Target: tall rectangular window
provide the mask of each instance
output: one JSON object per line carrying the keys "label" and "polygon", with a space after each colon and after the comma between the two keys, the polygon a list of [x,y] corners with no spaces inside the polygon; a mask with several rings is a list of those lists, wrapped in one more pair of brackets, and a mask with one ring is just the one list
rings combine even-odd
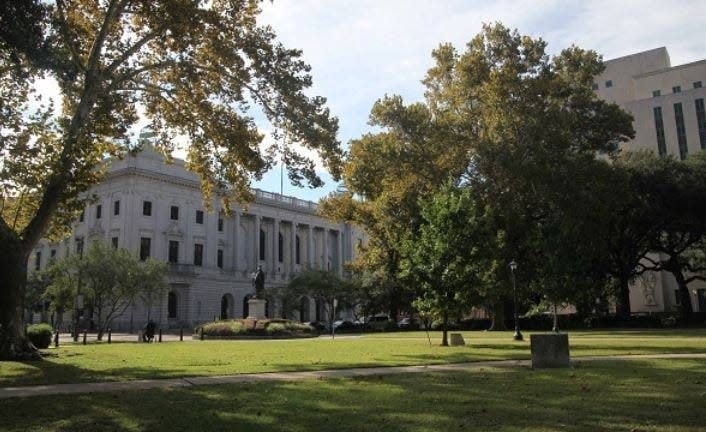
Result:
{"label": "tall rectangular window", "polygon": [[179,242],[177,241],[169,241],[168,260],[171,263],[178,263],[179,247]]}
{"label": "tall rectangular window", "polygon": [[296,249],[295,250],[295,263],[297,264],[301,264],[301,246],[300,239],[298,235],[296,235],[295,240],[295,245]]}
{"label": "tall rectangular window", "polygon": [[37,251],[35,255],[35,270],[38,271],[41,269],[41,251]]}
{"label": "tall rectangular window", "polygon": [[681,86],[676,86],[672,87],[673,94],[674,93],[680,93],[681,91]]}
{"label": "tall rectangular window", "polygon": [[83,256],[84,244],[83,238],[77,238],[76,241],[76,252],[79,256]]}
{"label": "tall rectangular window", "polygon": [[120,201],[118,200],[117,199],[114,203],[114,215],[119,215],[120,213]]}
{"label": "tall rectangular window", "polygon": [[140,242],[140,260],[144,261],[145,260],[149,258],[151,253],[151,238],[147,237],[141,237]]}
{"label": "tall rectangular window", "polygon": [[664,128],[662,111],[661,107],[654,107],[653,111],[654,115],[655,126],[658,148],[658,152],[660,156],[666,156],[667,153],[665,137]]}
{"label": "tall rectangular window", "polygon": [[259,259],[261,260],[265,260],[266,253],[265,252],[266,240],[266,236],[265,232],[261,229],[259,235]]}
{"label": "tall rectangular window", "polygon": [[101,206],[100,204],[96,206],[96,219],[101,219],[102,215],[102,204]]}
{"label": "tall rectangular window", "polygon": [[170,219],[173,220],[178,220],[179,216],[179,207],[177,206],[171,206],[170,209]]}
{"label": "tall rectangular window", "polygon": [[217,252],[217,266],[222,269],[223,267],[223,251],[222,249],[218,249]]}
{"label": "tall rectangular window", "polygon": [[152,205],[151,201],[144,201],[143,204],[143,215],[146,216],[151,216],[152,212]]}
{"label": "tall rectangular window", "polygon": [[198,243],[194,244],[194,265],[197,266],[202,266],[203,264],[203,244],[199,244]]}
{"label": "tall rectangular window", "polygon": [[283,261],[284,255],[283,251],[284,247],[284,243],[283,236],[280,232],[278,235],[278,251],[277,249],[278,257],[278,262],[282,263]]}
{"label": "tall rectangular window", "polygon": [[224,223],[223,219],[221,218],[219,218],[218,221],[218,231],[221,232],[223,231]]}
{"label": "tall rectangular window", "polygon": [[79,222],[84,222],[85,216],[85,210],[81,210],[80,214],[79,215]]}
{"label": "tall rectangular window", "polygon": [[700,145],[702,149],[706,150],[706,115],[703,98],[695,99],[695,104],[697,121],[698,129],[699,133]]}
{"label": "tall rectangular window", "polygon": [[693,88],[695,89],[702,88],[702,81],[697,81],[693,83]]}
{"label": "tall rectangular window", "polygon": [[117,249],[119,246],[119,238],[117,237],[112,237],[111,239],[111,243],[113,247],[113,248]]}
{"label": "tall rectangular window", "polygon": [[681,103],[675,103],[674,106],[675,118],[677,133],[678,143],[679,147],[680,159],[683,160],[687,157],[688,153],[687,140],[686,131],[684,122],[683,109]]}
{"label": "tall rectangular window", "polygon": [[612,80],[609,80],[605,81],[605,86],[606,88],[610,88],[614,85],[613,84]]}
{"label": "tall rectangular window", "polygon": [[56,249],[51,249],[50,254],[50,258],[53,259],[56,257],[56,251],[57,253]]}
{"label": "tall rectangular window", "polygon": [[203,224],[204,218],[204,212],[201,210],[196,210],[196,223],[199,224]]}

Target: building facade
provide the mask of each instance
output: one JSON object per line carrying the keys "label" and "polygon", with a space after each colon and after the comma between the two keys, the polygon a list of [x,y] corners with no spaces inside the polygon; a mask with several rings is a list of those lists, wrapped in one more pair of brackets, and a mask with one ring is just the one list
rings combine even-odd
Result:
{"label": "building facade", "polygon": [[[234,208],[230,215],[218,211],[218,202],[214,200],[211,213],[204,208],[198,177],[185,169],[184,162],[179,159],[167,165],[161,155],[148,147],[144,151],[111,163],[104,180],[89,192],[96,199],[86,206],[75,226],[71,237],[59,243],[42,240],[30,258],[30,270],[42,269],[53,259],[73,253],[81,253],[95,240],[133,251],[143,258],[151,257],[168,263],[168,289],[163,298],[153,302],[148,315],[163,328],[189,327],[216,318],[239,318],[247,316],[247,301],[253,292],[252,275],[260,265],[266,275],[266,288],[272,292],[282,288],[298,273],[307,267],[343,272],[343,264],[356,256],[357,247],[365,241],[363,233],[349,224],[330,222],[317,215],[315,203],[288,196],[255,190],[255,200],[244,208]],[[132,330],[142,327],[147,320],[148,306],[138,301],[115,321],[112,328],[116,330]],[[312,299],[303,299],[296,319],[307,321],[324,320],[322,307]],[[275,295],[268,299],[268,316],[279,316],[281,312]]]}
{"label": "building facade", "polygon": [[[672,67],[667,49],[663,47],[606,61],[604,72],[594,80],[593,89],[602,99],[613,102],[632,114],[634,118],[633,124],[636,134],[634,139],[622,145],[622,151],[641,150],[650,150],[662,155],[671,155],[682,160],[695,153],[706,149],[706,113],[704,107],[706,96],[706,59]],[[631,289],[630,297],[632,312],[637,313],[672,312],[679,309],[676,281],[670,273],[646,273],[636,280]],[[694,310],[706,312],[706,284],[694,281],[690,286]]]}

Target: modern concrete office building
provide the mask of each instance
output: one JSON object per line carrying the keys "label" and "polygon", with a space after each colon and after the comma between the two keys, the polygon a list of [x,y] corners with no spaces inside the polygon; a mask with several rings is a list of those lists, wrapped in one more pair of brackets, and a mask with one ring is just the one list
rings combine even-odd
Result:
{"label": "modern concrete office building", "polygon": [[[173,164],[165,164],[163,157],[149,148],[135,155],[114,161],[109,167],[105,180],[90,191],[98,200],[86,206],[69,239],[55,245],[43,239],[30,258],[30,270],[45,268],[50,259],[72,253],[80,253],[94,240],[126,248],[145,257],[149,256],[168,263],[168,292],[153,305],[150,314],[163,328],[189,326],[218,317],[244,317],[247,313],[247,300],[253,291],[251,277],[259,265],[266,274],[266,288],[275,290],[286,285],[291,278],[307,266],[341,272],[345,262],[354,259],[359,244],[364,241],[364,234],[349,224],[332,223],[316,215],[316,203],[282,195],[256,190],[256,199],[244,209],[240,208],[229,216],[217,211],[209,212],[204,209],[197,176],[185,169],[183,161],[175,160]],[[118,330],[138,329],[147,321],[147,306],[138,302],[115,321],[112,328]],[[306,321],[324,320],[322,307],[312,299],[304,299],[300,307],[302,312],[297,318]],[[277,297],[269,298],[268,316],[278,316],[279,308]]]}
{"label": "modern concrete office building", "polygon": [[[634,116],[635,139],[623,145],[622,151],[648,149],[663,155],[671,155],[682,160],[695,153],[706,149],[706,113],[704,107],[706,96],[706,59],[672,67],[667,49],[663,47],[606,61],[605,71],[594,80],[594,89],[601,98],[614,102]],[[631,291],[631,308],[635,313],[670,312],[679,308],[676,280],[668,273],[662,272],[657,274],[649,273],[635,282]],[[694,282],[690,287],[694,309],[698,311],[706,311],[706,283]]]}

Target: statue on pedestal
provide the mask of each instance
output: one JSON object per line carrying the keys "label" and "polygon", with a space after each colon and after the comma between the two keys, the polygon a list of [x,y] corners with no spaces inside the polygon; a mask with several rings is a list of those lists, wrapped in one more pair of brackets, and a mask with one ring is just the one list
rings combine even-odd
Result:
{"label": "statue on pedestal", "polygon": [[253,276],[252,283],[255,288],[255,293],[253,298],[264,299],[264,289],[265,275],[262,270],[262,266],[258,266],[257,270]]}

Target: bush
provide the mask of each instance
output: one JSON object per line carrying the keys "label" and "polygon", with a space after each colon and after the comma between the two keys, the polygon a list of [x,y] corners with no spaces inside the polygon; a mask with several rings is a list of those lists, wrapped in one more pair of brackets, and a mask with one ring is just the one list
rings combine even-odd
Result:
{"label": "bush", "polygon": [[394,321],[391,320],[386,322],[383,330],[386,332],[394,332],[399,331],[399,327],[397,323]]}
{"label": "bush", "polygon": [[42,349],[48,348],[51,342],[53,332],[51,326],[47,324],[43,323],[42,324],[30,325],[27,329],[27,335],[29,339],[35,347]]}
{"label": "bush", "polygon": [[294,332],[312,333],[314,330],[310,325],[301,323],[292,322],[288,322],[284,324],[284,325],[287,330]]}
{"label": "bush", "polygon": [[265,329],[266,333],[270,335],[278,335],[289,334],[290,332],[291,331],[287,330],[285,324],[279,323],[270,323]]}
{"label": "bush", "polygon": [[232,336],[244,334],[246,330],[245,326],[239,321],[229,320],[227,321],[220,321],[204,324],[197,329],[198,333],[202,327],[204,335],[211,336]]}

